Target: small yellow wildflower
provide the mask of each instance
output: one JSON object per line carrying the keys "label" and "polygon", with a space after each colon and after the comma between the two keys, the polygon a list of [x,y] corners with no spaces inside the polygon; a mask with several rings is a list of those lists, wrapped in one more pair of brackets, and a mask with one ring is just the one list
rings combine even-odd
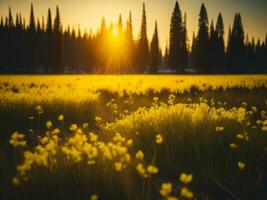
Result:
{"label": "small yellow wildflower", "polygon": [[20,147],[25,147],[27,144],[25,140],[24,141],[25,135],[18,132],[14,132],[11,137],[10,142],[9,140],[10,144],[11,144],[15,147],[22,146]]}
{"label": "small yellow wildflower", "polygon": [[94,195],[91,195],[90,200],[98,200],[98,196],[96,194],[92,194]]}
{"label": "small yellow wildflower", "polygon": [[239,169],[242,170],[244,170],[245,166],[246,166],[245,163],[244,163],[240,161],[237,163]]}
{"label": "small yellow wildflower", "polygon": [[60,133],[60,130],[57,128],[53,130],[52,133],[52,134],[56,135]]}
{"label": "small yellow wildflower", "polygon": [[235,138],[242,140],[244,139],[244,135],[240,134],[239,134],[235,136],[237,137]]}
{"label": "small yellow wildflower", "polygon": [[144,154],[140,149],[136,154],[135,156],[137,160],[143,160],[144,158]]}
{"label": "small yellow wildflower", "polygon": [[91,143],[92,142],[97,142],[98,140],[98,135],[97,135],[93,133],[89,133]]}
{"label": "small yellow wildflower", "polygon": [[141,176],[145,178],[147,177],[147,174],[145,169],[142,163],[139,163],[136,167],[136,169]]}
{"label": "small yellow wildflower", "polygon": [[46,127],[49,129],[53,127],[53,125],[51,121],[47,121],[46,123]]}
{"label": "small yellow wildflower", "polygon": [[89,125],[88,123],[84,123],[82,126],[82,128],[86,129],[90,126]]}
{"label": "small yellow wildflower", "polygon": [[232,143],[230,145],[231,148],[236,149],[238,146],[236,144]]}
{"label": "small yellow wildflower", "polygon": [[37,106],[36,109],[36,111],[39,113],[37,114],[42,114],[43,112],[43,108],[41,106]]}
{"label": "small yellow wildflower", "polygon": [[222,132],[224,129],[224,127],[216,127],[216,132]]}
{"label": "small yellow wildflower", "polygon": [[62,114],[58,116],[58,121],[63,121],[64,119],[64,115]]}
{"label": "small yellow wildflower", "polygon": [[131,139],[127,140],[127,145],[128,147],[132,146],[133,142],[133,141],[134,140]]}
{"label": "small yellow wildflower", "polygon": [[123,166],[124,165],[120,162],[115,162],[117,163],[114,163],[115,170],[117,171],[121,171]]}
{"label": "small yellow wildflower", "polygon": [[101,122],[102,120],[102,118],[97,116],[95,118],[96,123],[97,122]]}
{"label": "small yellow wildflower", "polygon": [[68,128],[72,131],[76,131],[78,128],[79,127],[75,124],[71,124],[70,128]]}
{"label": "small yellow wildflower", "polygon": [[180,192],[181,196],[188,199],[192,199],[194,196],[193,192],[190,191],[187,187],[183,187]]}
{"label": "small yellow wildflower", "polygon": [[12,180],[12,183],[17,186],[20,185],[20,182],[18,178],[16,177],[15,176]]}
{"label": "small yellow wildflower", "polygon": [[161,144],[163,142],[163,138],[162,135],[158,134],[157,136],[156,134],[155,140],[157,144]]}
{"label": "small yellow wildflower", "polygon": [[149,165],[147,168],[147,172],[150,174],[157,174],[158,172],[158,168],[157,167],[153,165]]}
{"label": "small yellow wildflower", "polygon": [[159,192],[162,197],[168,197],[172,191],[172,184],[170,183],[162,183],[161,188]]}
{"label": "small yellow wildflower", "polygon": [[182,173],[180,176],[180,181],[186,184],[190,183],[191,182],[193,178],[192,174],[190,174]]}

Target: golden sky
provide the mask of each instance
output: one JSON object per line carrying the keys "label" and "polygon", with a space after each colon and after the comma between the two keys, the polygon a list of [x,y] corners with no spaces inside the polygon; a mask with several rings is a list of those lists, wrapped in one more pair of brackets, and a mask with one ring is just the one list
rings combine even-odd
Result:
{"label": "golden sky", "polygon": [[[34,7],[35,15],[39,17],[45,16],[46,20],[47,10],[50,6],[54,16],[56,5],[58,5],[60,9],[63,25],[64,23],[65,28],[68,24],[77,28],[79,24],[82,30],[84,29],[96,31],[100,24],[101,17],[105,17],[107,22],[117,22],[119,14],[123,14],[124,24],[131,9],[133,17],[134,33],[136,38],[140,29],[142,8],[142,3],[145,2],[147,11],[148,29],[148,36],[150,40],[153,33],[155,19],[158,21],[159,34],[161,46],[164,48],[165,45],[168,40],[170,20],[171,14],[176,0],[74,0],[0,0],[0,15],[6,16],[8,11],[8,7],[11,6],[14,16],[15,12],[21,11],[23,16],[28,20],[30,8],[30,4],[33,3]],[[226,33],[228,33],[229,24],[232,24],[235,12],[241,12],[243,19],[243,23],[245,28],[245,32],[258,38],[264,39],[267,32],[267,16],[266,12],[267,8],[267,0],[179,0],[180,5],[182,12],[186,12],[188,20],[187,26],[190,41],[192,38],[192,32],[197,30],[198,16],[201,3],[204,2],[208,11],[209,20],[213,19],[216,20],[218,13],[221,12],[223,16],[225,25]]]}

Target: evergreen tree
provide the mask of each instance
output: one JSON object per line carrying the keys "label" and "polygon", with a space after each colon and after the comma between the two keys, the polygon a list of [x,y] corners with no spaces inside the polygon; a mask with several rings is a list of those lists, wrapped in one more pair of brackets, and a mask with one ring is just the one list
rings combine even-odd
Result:
{"label": "evergreen tree", "polygon": [[168,45],[166,45],[165,50],[163,61],[164,70],[165,69],[167,69],[169,65],[169,54]]}
{"label": "evergreen tree", "polygon": [[216,61],[217,59],[216,66],[216,71],[217,73],[221,73],[225,71],[225,50],[224,33],[224,26],[223,19],[221,14],[220,12],[217,19],[216,28]]}
{"label": "evergreen tree", "polygon": [[133,37],[133,33],[132,16],[131,12],[130,10],[128,21],[127,19],[126,36],[126,45],[128,49],[128,58],[129,60],[127,68],[129,68],[126,70],[130,73],[133,73],[134,71],[133,67],[137,66],[136,65],[135,50],[135,45]]}
{"label": "evergreen tree", "polygon": [[245,66],[245,52],[244,37],[244,33],[241,16],[238,12],[235,16],[234,22],[232,30],[229,41],[228,48],[228,71],[230,72],[239,73],[244,72],[246,71]]}
{"label": "evergreen tree", "polygon": [[160,57],[159,44],[158,33],[157,22],[155,22],[155,28],[153,37],[151,43],[151,48],[150,65],[150,73],[152,73],[154,74],[158,72],[158,68],[160,64]]}
{"label": "evergreen tree", "polygon": [[45,65],[47,74],[48,73],[51,72],[51,68],[53,63],[53,37],[52,20],[51,10],[50,8],[48,9],[47,20],[45,35],[46,46],[45,50],[46,49],[45,53],[46,61]]}
{"label": "evergreen tree", "polygon": [[28,35],[27,39],[29,47],[28,45],[28,49],[29,48],[27,52],[28,52],[27,61],[28,59],[28,65],[29,69],[28,70],[30,73],[34,73],[35,71],[37,61],[36,48],[37,48],[36,43],[37,40],[35,31],[36,31],[35,17],[34,14],[33,4],[31,4],[30,14],[28,30]]}
{"label": "evergreen tree", "polygon": [[210,31],[209,48],[209,67],[206,72],[214,73],[216,71],[217,63],[217,37],[218,39],[217,32],[215,30],[213,21],[212,19],[210,27]]}
{"label": "evergreen tree", "polygon": [[196,60],[196,50],[197,40],[195,34],[195,32],[193,32],[192,40],[191,49],[190,63],[190,67],[193,68],[196,72],[196,65],[197,67]]}
{"label": "evergreen tree", "polygon": [[177,72],[181,72],[182,71],[183,63],[181,62],[182,60],[183,55],[182,54],[182,35],[183,27],[182,20],[182,16],[178,1],[176,1],[174,9],[172,14],[171,21],[170,30],[169,57],[169,64],[171,68]]}
{"label": "evergreen tree", "polygon": [[180,72],[183,72],[186,68],[188,64],[188,51],[187,40],[188,42],[187,33],[187,17],[185,12],[184,19],[184,20],[182,28],[181,46],[181,67],[182,71]]}
{"label": "evergreen tree", "polygon": [[138,44],[138,61],[137,72],[140,73],[144,73],[148,65],[149,58],[149,48],[147,36],[147,27],[146,16],[145,3],[143,3],[142,24],[141,22],[141,25],[140,38]]}
{"label": "evergreen tree", "polygon": [[209,70],[209,24],[207,12],[204,4],[202,4],[199,16],[199,27],[196,45],[196,54],[195,63],[197,68],[199,72],[203,73],[207,73]]}
{"label": "evergreen tree", "polygon": [[54,22],[54,58],[54,69],[56,73],[64,73],[63,55],[63,38],[62,31],[61,20],[60,15],[59,8],[57,5],[56,10],[56,14]]}

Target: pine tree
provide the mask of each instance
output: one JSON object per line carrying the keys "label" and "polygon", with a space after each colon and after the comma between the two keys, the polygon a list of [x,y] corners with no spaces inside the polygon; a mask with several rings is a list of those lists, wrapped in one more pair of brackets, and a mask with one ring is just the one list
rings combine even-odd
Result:
{"label": "pine tree", "polygon": [[227,69],[231,72],[238,73],[244,72],[246,71],[245,66],[245,52],[244,37],[244,33],[241,16],[238,12],[235,16],[234,22],[232,30],[230,37],[228,48],[228,65],[229,69]]}
{"label": "pine tree", "polygon": [[217,19],[216,28],[216,37],[217,35],[216,42],[216,55],[217,53],[216,60],[217,60],[216,65],[217,73],[221,73],[225,71],[225,50],[224,33],[224,26],[223,19],[221,14],[220,12]]}
{"label": "pine tree", "polygon": [[35,16],[34,15],[33,4],[31,4],[30,17],[29,30],[32,34],[33,33],[36,31]]}
{"label": "pine tree", "polygon": [[63,55],[63,38],[62,31],[61,20],[60,15],[59,8],[57,5],[56,10],[56,14],[54,22],[54,69],[56,73],[64,73]]}
{"label": "pine tree", "polygon": [[45,66],[46,64],[46,71],[48,74],[51,70],[53,63],[53,37],[52,20],[51,10],[49,7],[47,17],[46,31],[45,32],[46,49],[45,53],[46,61]]}
{"label": "pine tree", "polygon": [[12,29],[14,26],[14,22],[12,12],[10,7],[9,6],[8,20],[8,24],[7,25],[9,29]]}
{"label": "pine tree", "polygon": [[186,68],[188,64],[188,54],[187,39],[188,39],[187,36],[187,27],[186,29],[187,21],[187,17],[185,12],[184,19],[184,20],[182,28],[181,46],[181,72],[183,72]]}
{"label": "pine tree", "polygon": [[182,56],[182,35],[183,27],[182,20],[182,16],[178,1],[176,1],[174,9],[172,14],[171,21],[170,30],[169,57],[169,66],[174,70],[177,72],[181,72],[182,70],[182,62],[181,64]]}
{"label": "pine tree", "polygon": [[207,73],[209,68],[209,24],[207,12],[204,4],[202,4],[199,16],[199,27],[196,45],[196,55],[195,62],[199,72],[203,73]]}
{"label": "pine tree", "polygon": [[217,32],[215,30],[213,21],[212,19],[210,27],[210,31],[209,48],[209,54],[210,52],[209,57],[210,57],[209,60],[209,67],[207,72],[214,73],[216,70],[217,64],[216,66],[217,62],[217,37],[218,39]]}
{"label": "pine tree", "polygon": [[190,67],[196,71],[196,47],[197,43],[195,33],[193,30],[192,42],[191,47],[190,65]]}
{"label": "pine tree", "polygon": [[151,43],[151,48],[150,65],[150,73],[156,74],[158,72],[158,68],[160,64],[160,59],[159,44],[158,33],[157,22],[155,22],[155,26],[154,33]]}
{"label": "pine tree", "polygon": [[131,10],[129,13],[129,17],[127,21],[126,34],[126,44],[128,51],[128,56],[129,60],[128,65],[128,70],[126,70],[130,73],[133,73],[134,71],[133,67],[137,66],[136,65],[135,50],[135,44],[133,38],[133,32],[132,17]]}
{"label": "pine tree", "polygon": [[141,27],[140,36],[138,44],[138,61],[137,72],[140,73],[144,73],[148,65],[149,58],[149,48],[147,36],[147,27],[146,16],[145,3],[143,3],[143,7],[142,20]]}

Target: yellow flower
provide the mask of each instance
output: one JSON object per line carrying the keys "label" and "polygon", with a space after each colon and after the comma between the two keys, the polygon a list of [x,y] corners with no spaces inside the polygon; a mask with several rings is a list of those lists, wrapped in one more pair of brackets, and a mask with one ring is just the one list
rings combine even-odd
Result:
{"label": "yellow flower", "polygon": [[47,121],[46,123],[46,127],[49,129],[53,127],[53,125],[51,121]]}
{"label": "yellow flower", "polygon": [[75,124],[71,124],[70,128],[68,128],[72,131],[76,131],[78,128],[79,127]]}
{"label": "yellow flower", "polygon": [[140,149],[136,154],[135,156],[137,160],[143,160],[144,156],[144,154]]}
{"label": "yellow flower", "polygon": [[133,142],[133,141],[134,140],[131,139],[127,140],[127,145],[128,147],[132,146]]}
{"label": "yellow flower", "polygon": [[94,195],[91,195],[90,200],[98,200],[98,196],[96,194],[92,194]]}
{"label": "yellow flower", "polygon": [[157,167],[153,165],[149,165],[147,168],[147,172],[150,174],[157,174],[158,172],[158,168]]}
{"label": "yellow flower", "polygon": [[183,187],[180,192],[181,196],[188,199],[192,199],[194,196],[193,192],[190,191],[187,187]]}
{"label": "yellow flower", "polygon": [[102,118],[97,116],[95,118],[96,123],[97,122],[101,122],[102,120]]}
{"label": "yellow flower", "polygon": [[89,124],[87,123],[85,123],[81,126],[85,129],[89,127]]}
{"label": "yellow flower", "polygon": [[147,174],[145,169],[143,165],[144,164],[139,163],[136,167],[136,169],[141,176],[145,178],[147,177]]}
{"label": "yellow flower", "polygon": [[115,163],[114,164],[115,170],[117,171],[121,171],[123,166],[121,162],[117,162]]}
{"label": "yellow flower", "polygon": [[237,163],[239,169],[242,170],[244,170],[245,166],[246,166],[245,163],[244,163],[240,161]]}
{"label": "yellow flower", "polygon": [[97,135],[93,133],[89,133],[91,143],[92,142],[97,142],[98,140],[98,135]]}
{"label": "yellow flower", "polygon": [[17,186],[18,185],[20,185],[20,182],[18,178],[16,177],[15,176],[12,180],[12,183]]}
{"label": "yellow flower", "polygon": [[37,106],[36,109],[36,111],[39,113],[37,114],[42,114],[43,112],[43,108],[41,106]]}
{"label": "yellow flower", "polygon": [[231,148],[236,149],[238,146],[236,144],[232,143],[230,145]]}
{"label": "yellow flower", "polygon": [[182,173],[180,176],[180,181],[186,184],[190,183],[191,182],[193,178],[192,174],[190,174]]}
{"label": "yellow flower", "polygon": [[62,114],[58,116],[58,120],[61,121],[65,120],[64,119],[64,115]]}
{"label": "yellow flower", "polygon": [[10,142],[9,140],[10,144],[11,144],[15,147],[20,147],[18,146],[22,147],[25,147],[27,144],[25,140],[24,141],[25,135],[18,132],[14,132],[11,137]]}
{"label": "yellow flower", "polygon": [[161,144],[163,142],[163,138],[159,133],[157,136],[156,134],[155,140],[157,144]]}
{"label": "yellow flower", "polygon": [[162,183],[161,188],[159,192],[160,193],[162,197],[168,197],[172,191],[172,184],[170,183]]}
{"label": "yellow flower", "polygon": [[60,133],[60,130],[57,128],[53,130],[52,133],[52,134],[56,135]]}
{"label": "yellow flower", "polygon": [[243,140],[244,139],[244,135],[240,134],[239,134],[235,137],[238,139]]}
{"label": "yellow flower", "polygon": [[224,127],[216,127],[216,132],[222,132],[224,129]]}

